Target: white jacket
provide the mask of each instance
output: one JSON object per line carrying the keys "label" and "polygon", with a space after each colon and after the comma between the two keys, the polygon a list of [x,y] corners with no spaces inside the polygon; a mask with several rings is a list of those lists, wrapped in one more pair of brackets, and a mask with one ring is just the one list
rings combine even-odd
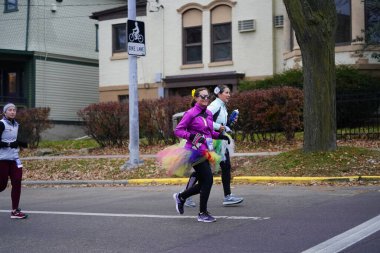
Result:
{"label": "white jacket", "polygon": [[225,126],[227,125],[227,121],[228,117],[227,109],[225,104],[221,99],[217,98],[206,108],[211,111],[213,115],[220,109],[220,112],[216,120],[214,121],[213,126],[214,130],[219,130],[222,124]]}

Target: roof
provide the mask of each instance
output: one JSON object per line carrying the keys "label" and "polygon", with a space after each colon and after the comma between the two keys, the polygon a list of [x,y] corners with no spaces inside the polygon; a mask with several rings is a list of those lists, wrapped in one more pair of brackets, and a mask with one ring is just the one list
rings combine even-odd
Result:
{"label": "roof", "polygon": [[[117,7],[100,11],[96,12],[93,12],[90,18],[93,19],[100,21],[114,19],[123,18],[127,17],[128,10],[128,6],[124,4],[124,6]],[[136,0],[136,16],[146,16],[146,12],[147,0]]]}
{"label": "roof", "polygon": [[163,79],[166,88],[176,88],[180,87],[199,86],[209,85],[228,84],[237,84],[239,80],[246,75],[243,73],[239,73],[235,71],[230,71],[226,72],[202,73],[201,74],[179,75],[167,76]]}

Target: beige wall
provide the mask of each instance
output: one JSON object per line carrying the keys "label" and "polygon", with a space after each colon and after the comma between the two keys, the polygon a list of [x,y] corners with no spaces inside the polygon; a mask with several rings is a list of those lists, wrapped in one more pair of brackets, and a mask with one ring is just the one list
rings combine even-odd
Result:
{"label": "beige wall", "polygon": [[[100,87],[99,90],[99,102],[118,101],[119,101],[119,95],[128,95],[129,93],[129,86],[127,85],[116,85],[118,86]],[[144,85],[138,85],[138,92],[139,100],[146,99],[156,99],[158,98],[157,93],[158,95],[158,85],[156,84],[146,84]]]}

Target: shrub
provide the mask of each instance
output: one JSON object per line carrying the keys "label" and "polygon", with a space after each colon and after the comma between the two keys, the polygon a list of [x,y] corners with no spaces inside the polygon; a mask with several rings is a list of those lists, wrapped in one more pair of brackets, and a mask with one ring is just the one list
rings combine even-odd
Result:
{"label": "shrub", "polygon": [[115,146],[122,147],[129,134],[128,130],[129,128],[129,108],[127,103],[109,102],[104,103],[92,104],[78,112],[78,116],[83,120],[84,124],[85,132],[94,139],[101,147],[110,146]]}
{"label": "shrub", "polygon": [[374,77],[370,75],[362,73],[358,70],[352,67],[343,65],[339,65],[336,69],[336,91],[337,95],[345,94],[360,93],[367,93],[378,92],[380,89],[380,80],[378,77]]}
{"label": "shrub", "polygon": [[43,131],[52,127],[52,125],[49,119],[50,108],[30,108],[28,109],[20,109],[17,114],[17,120],[20,124],[19,139],[24,142],[28,143],[30,148],[37,148],[41,139],[41,134]]}
{"label": "shrub", "polygon": [[249,91],[237,93],[231,98],[229,106],[232,109],[239,108],[239,120],[235,128],[242,133],[242,140],[248,138],[252,141],[256,141],[256,137],[265,140],[275,141],[277,132],[282,132],[285,136],[287,140],[292,140],[296,131],[302,128],[302,119],[303,97],[302,90],[291,87],[281,87],[262,90]]}
{"label": "shrub", "polygon": [[241,81],[239,84],[239,89],[240,91],[244,91],[258,89],[267,89],[277,87],[281,87],[286,86],[295,87],[301,89],[303,88],[303,74],[302,70],[295,69],[291,69],[279,74],[275,74],[273,77],[267,78],[263,80],[249,81]]}
{"label": "shrub", "polygon": [[[344,65],[337,65],[336,68],[336,94],[339,95],[343,94],[360,93],[369,93],[376,92],[380,90],[380,81],[378,77],[371,76],[371,75],[362,73],[358,70],[350,66]],[[239,91],[253,90],[258,89],[266,89],[275,87],[279,87],[288,86],[303,89],[303,74],[302,70],[292,69],[279,74],[275,74],[273,77],[267,78],[263,80],[251,81],[241,81],[239,84]]]}
{"label": "shrub", "polygon": [[142,124],[140,124],[140,129],[142,136],[148,139],[148,144],[154,144],[163,140],[165,144],[169,144],[174,143],[177,139],[173,132],[173,126],[172,117],[175,113],[184,111],[189,109],[190,105],[190,97],[183,97],[175,96],[173,97],[165,98],[161,98],[157,100],[144,100],[140,102],[140,122],[145,122]]}
{"label": "shrub", "polygon": [[370,119],[373,114],[378,110],[378,98],[375,94],[380,92],[380,79],[366,74],[360,73],[358,70],[348,66],[339,66],[337,69],[337,79],[336,84],[337,102],[336,106],[337,114],[337,128],[348,127],[359,127],[366,119]]}

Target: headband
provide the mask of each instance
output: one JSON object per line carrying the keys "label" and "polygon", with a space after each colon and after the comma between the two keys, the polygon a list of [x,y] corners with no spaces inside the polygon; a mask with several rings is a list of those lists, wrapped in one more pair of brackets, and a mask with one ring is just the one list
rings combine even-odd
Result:
{"label": "headband", "polygon": [[214,90],[214,94],[218,95],[221,91],[222,90],[218,87],[220,86],[216,86]]}
{"label": "headband", "polygon": [[15,107],[16,109],[16,107],[13,103],[10,103],[6,104],[3,108],[3,113],[4,113],[11,107]]}

